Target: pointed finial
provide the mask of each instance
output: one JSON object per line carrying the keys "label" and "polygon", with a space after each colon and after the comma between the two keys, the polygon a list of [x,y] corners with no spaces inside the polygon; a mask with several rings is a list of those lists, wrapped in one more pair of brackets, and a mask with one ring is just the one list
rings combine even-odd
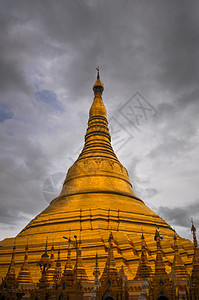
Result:
{"label": "pointed finial", "polygon": [[99,69],[99,67],[96,68],[97,72],[97,78],[96,82],[93,87],[93,89],[95,96],[97,95],[101,96],[104,89],[104,87],[100,80]]}
{"label": "pointed finial", "polygon": [[108,241],[110,243],[112,243],[113,237],[112,231],[111,230]]}
{"label": "pointed finial", "polygon": [[48,236],[46,239],[45,249],[43,254],[42,257],[49,257],[47,252],[48,240]]}
{"label": "pointed finial", "polygon": [[93,274],[96,278],[97,277],[101,274],[100,273],[98,265],[98,255],[96,252],[95,261],[95,266]]}
{"label": "pointed finial", "polygon": [[193,219],[191,219],[192,225],[191,229],[193,236],[194,247],[197,248],[198,246],[196,234],[196,229],[194,225]]}
{"label": "pointed finial", "polygon": [[99,66],[96,68],[97,72],[97,79],[100,79],[99,70]]}
{"label": "pointed finial", "polygon": [[196,232],[196,229],[194,225],[193,218],[191,218],[191,221],[192,225],[191,230],[193,233]]}
{"label": "pointed finial", "polygon": [[142,232],[141,239],[144,240],[143,228],[141,228]]}

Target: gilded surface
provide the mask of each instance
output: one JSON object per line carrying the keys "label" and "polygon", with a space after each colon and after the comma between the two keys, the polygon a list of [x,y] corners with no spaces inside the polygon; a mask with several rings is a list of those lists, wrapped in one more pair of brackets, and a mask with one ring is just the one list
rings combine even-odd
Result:
{"label": "gilded surface", "polygon": [[[88,127],[85,137],[85,144],[82,151],[74,165],[68,171],[60,195],[50,203],[48,207],[31,221],[16,237],[15,266],[15,271],[18,275],[23,262],[27,240],[29,238],[29,268],[33,281],[37,282],[41,275],[38,264],[45,247],[45,243],[47,236],[49,241],[48,252],[54,242],[53,251],[56,256],[60,250],[60,263],[63,271],[67,258],[68,246],[63,236],[76,236],[81,239],[81,251],[80,256],[83,276],[89,280],[94,280],[93,271],[95,266],[97,253],[99,270],[102,275],[109,253],[109,236],[112,231],[112,245],[111,252],[114,257],[115,268],[119,271],[122,267],[129,280],[134,280],[140,261],[144,264],[147,256],[147,270],[155,271],[157,256],[157,247],[154,237],[157,227],[163,237],[161,244],[162,258],[166,271],[170,272],[175,254],[174,269],[178,269],[185,265],[189,273],[191,273],[193,253],[193,244],[189,241],[178,236],[178,250],[174,249],[173,242],[174,230],[161,218],[145,205],[143,201],[135,196],[126,170],[119,161],[112,148],[106,115],[106,110],[102,100],[103,84],[102,86],[99,76],[93,88],[95,97],[89,115]],[[14,239],[10,238],[1,242],[2,246],[0,253],[0,275],[4,278],[11,260]],[[71,264],[75,267],[76,254],[75,247],[71,244]],[[73,276],[68,267],[65,270],[65,276]],[[53,264],[53,270],[49,268],[51,278],[56,270]],[[144,233],[145,243],[143,247],[142,232]],[[178,253],[182,261],[179,267]]]}

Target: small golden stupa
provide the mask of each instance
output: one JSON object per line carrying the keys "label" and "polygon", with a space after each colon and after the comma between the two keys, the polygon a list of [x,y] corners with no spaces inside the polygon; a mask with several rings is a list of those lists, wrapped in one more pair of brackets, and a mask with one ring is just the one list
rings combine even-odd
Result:
{"label": "small golden stupa", "polygon": [[[89,112],[88,128],[85,137],[85,144],[78,158],[68,171],[60,195],[52,201],[48,207],[37,216],[14,238],[5,239],[1,242],[2,246],[0,253],[0,274],[3,279],[8,271],[11,260],[15,258],[15,274],[19,274],[20,284],[23,278],[29,282],[38,282],[41,277],[39,262],[43,253],[48,261],[48,270],[45,276],[49,278],[49,282],[53,281],[55,269],[59,277],[60,269],[64,273],[65,278],[71,278],[76,271],[76,278],[80,277],[89,282],[94,281],[94,274],[97,272],[106,278],[105,270],[111,264],[114,275],[118,271],[130,280],[138,280],[144,277],[149,278],[160,270],[170,286],[170,282],[166,274],[172,271],[182,277],[191,274],[194,249],[192,242],[177,235],[169,225],[148,207],[134,193],[127,171],[118,159],[111,145],[111,139],[108,127],[107,114],[102,98],[104,87],[101,82],[98,69],[97,80],[93,87],[94,99]],[[55,258],[58,254],[59,263],[56,267]],[[62,236],[68,236],[69,242],[65,241]],[[16,247],[15,253],[13,258],[13,247]],[[51,258],[54,262],[49,263],[51,251]],[[96,267],[96,252],[98,257]],[[95,267],[99,270],[94,272]],[[27,239],[29,244],[27,250]],[[160,236],[163,237],[160,243]]]}

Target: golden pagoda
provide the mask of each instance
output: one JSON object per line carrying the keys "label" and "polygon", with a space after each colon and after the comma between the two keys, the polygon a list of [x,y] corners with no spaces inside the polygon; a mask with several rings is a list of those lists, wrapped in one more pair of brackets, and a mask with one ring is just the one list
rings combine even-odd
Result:
{"label": "golden pagoda", "polygon": [[32,285],[33,283],[30,272],[29,268],[28,259],[28,245],[27,243],[25,250],[24,261],[21,267],[20,271],[18,275],[17,281],[18,285],[23,285],[24,283],[27,287],[28,284]]}
{"label": "golden pagoda", "polygon": [[[170,282],[167,276],[171,271],[172,263],[179,276],[180,269],[185,274],[184,266],[189,277],[192,271],[194,249],[193,243],[188,240],[176,235],[178,242],[178,246],[173,247],[174,230],[161,218],[148,207],[135,195],[126,169],[119,161],[111,145],[111,138],[108,127],[107,114],[102,98],[104,87],[101,82],[98,69],[96,82],[93,87],[94,99],[89,112],[88,128],[85,137],[85,143],[83,149],[74,164],[68,170],[60,195],[52,201],[48,207],[37,216],[14,238],[9,238],[1,241],[2,247],[0,251],[0,276],[4,279],[10,264],[15,239],[17,244],[15,255],[15,273],[18,274],[24,261],[24,251],[28,238],[29,242],[29,261],[28,265],[33,282],[38,283],[37,287],[41,290],[56,287],[60,289],[69,288],[64,293],[60,292],[60,296],[69,295],[75,288],[79,289],[79,295],[83,296],[82,291],[91,293],[93,288],[98,289],[98,283],[102,288],[107,282],[107,273],[112,269],[116,291],[124,295],[127,287],[130,294],[134,292],[139,293],[140,288],[134,280],[148,278],[155,274],[161,273],[166,283]],[[119,269],[128,281],[124,289],[118,286],[118,279],[116,279]],[[96,252],[98,274],[102,274],[95,282],[94,271],[96,264]],[[53,256],[59,252],[59,257],[57,267]],[[51,259],[48,253],[46,238],[51,249]],[[63,237],[64,235],[69,235],[67,245]],[[160,244],[160,236],[164,237]],[[197,266],[197,261],[194,257],[194,261]],[[110,289],[112,294],[116,292]],[[40,267],[43,271],[41,276]],[[153,239],[156,234],[156,241]]]}

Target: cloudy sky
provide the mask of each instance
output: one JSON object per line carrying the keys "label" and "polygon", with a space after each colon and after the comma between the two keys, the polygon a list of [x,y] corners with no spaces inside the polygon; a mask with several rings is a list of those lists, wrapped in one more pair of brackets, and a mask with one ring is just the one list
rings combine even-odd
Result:
{"label": "cloudy sky", "polygon": [[198,88],[199,76],[199,2],[190,0],[138,0],[94,0],[56,1],[52,0],[18,1],[0,0],[0,196],[0,238],[15,236],[27,223],[47,206],[49,201],[58,194],[64,175],[83,145],[89,110],[93,97],[92,87],[96,78],[96,65],[101,67],[101,79],[105,87],[103,98],[108,112],[108,117],[112,134],[112,142],[119,159],[128,170],[136,195],[170,224],[184,237],[190,238],[190,219],[193,218],[199,231],[199,174],[199,142],[198,118],[199,112]]}

